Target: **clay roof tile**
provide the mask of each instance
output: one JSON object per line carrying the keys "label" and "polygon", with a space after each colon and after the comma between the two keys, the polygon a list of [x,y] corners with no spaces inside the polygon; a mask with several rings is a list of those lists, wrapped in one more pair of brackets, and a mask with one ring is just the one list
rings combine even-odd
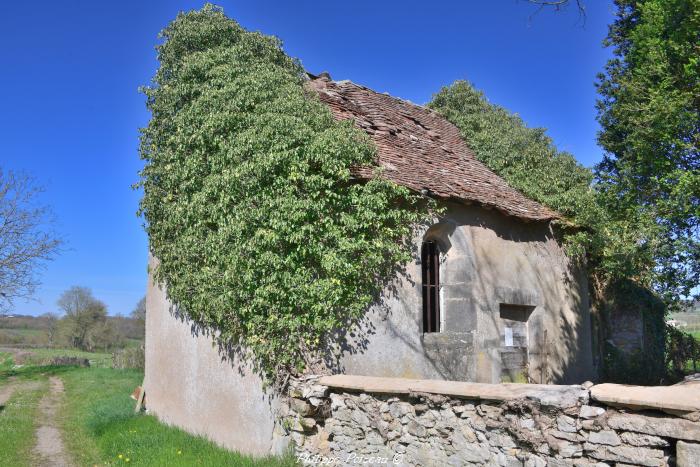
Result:
{"label": "clay roof tile", "polygon": [[[384,176],[415,191],[428,190],[436,197],[477,203],[483,206],[497,209],[505,214],[525,220],[542,221],[560,218],[558,213],[525,196],[513,188],[478,160],[461,136],[458,128],[432,110],[386,94],[381,94],[346,80],[334,82],[326,76],[312,78],[308,83],[318,94],[322,102],[327,104],[335,118],[341,120],[352,119],[355,124],[369,135],[378,149],[378,164],[386,169]],[[356,168],[356,176],[363,178],[371,176],[372,171],[367,168]]]}

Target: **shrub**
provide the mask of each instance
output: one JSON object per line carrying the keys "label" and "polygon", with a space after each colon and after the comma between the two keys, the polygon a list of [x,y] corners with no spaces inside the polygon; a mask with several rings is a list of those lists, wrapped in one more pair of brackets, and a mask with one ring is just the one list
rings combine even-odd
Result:
{"label": "shrub", "polygon": [[129,347],[112,352],[112,368],[119,369],[138,369],[143,370],[145,367],[145,350],[143,345],[135,347]]}

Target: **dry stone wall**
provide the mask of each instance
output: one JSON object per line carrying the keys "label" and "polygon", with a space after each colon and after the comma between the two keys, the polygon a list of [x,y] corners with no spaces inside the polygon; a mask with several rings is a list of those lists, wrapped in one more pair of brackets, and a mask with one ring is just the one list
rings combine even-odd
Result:
{"label": "dry stone wall", "polygon": [[[361,465],[450,466],[475,465],[500,466],[622,466],[626,465],[700,467],[700,412],[674,409],[670,415],[657,409],[639,411],[610,406],[592,398],[590,386],[496,385],[471,385],[467,383],[439,382],[426,386],[424,380],[409,384],[404,380],[389,380],[377,385],[377,378],[339,376],[335,377],[308,377],[291,383],[283,425],[291,436],[301,463],[307,465]],[[700,385],[682,387],[683,394],[697,395],[696,404],[700,405]],[[411,391],[410,386],[429,388],[431,392]],[[441,383],[446,383],[444,393],[440,395]],[[480,397],[468,396],[476,391],[482,393]]]}

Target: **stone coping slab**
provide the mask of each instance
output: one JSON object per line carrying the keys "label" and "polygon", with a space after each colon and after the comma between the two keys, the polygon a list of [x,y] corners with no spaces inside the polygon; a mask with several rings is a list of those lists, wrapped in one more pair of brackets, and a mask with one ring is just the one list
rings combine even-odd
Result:
{"label": "stone coping slab", "polygon": [[656,409],[665,411],[694,412],[700,411],[700,384],[684,384],[669,386],[638,386],[604,383],[591,387],[591,397],[595,400],[609,405],[620,406],[639,410],[644,409]]}
{"label": "stone coping slab", "polygon": [[525,398],[537,401],[543,405],[565,408],[587,403],[589,398],[588,391],[581,385],[550,385],[511,383],[493,384],[452,381],[378,377],[339,374],[319,377],[318,384],[335,388],[372,393],[395,394],[423,393],[436,394],[461,398],[481,400],[502,401],[521,399]]}

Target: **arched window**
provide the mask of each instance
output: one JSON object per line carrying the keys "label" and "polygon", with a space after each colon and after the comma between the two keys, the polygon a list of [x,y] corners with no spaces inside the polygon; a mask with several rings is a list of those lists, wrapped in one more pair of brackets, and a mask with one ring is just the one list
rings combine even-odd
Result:
{"label": "arched window", "polygon": [[438,243],[432,240],[422,243],[422,254],[421,258],[422,272],[423,318],[423,333],[440,332],[440,279],[439,275],[440,263],[440,249]]}

